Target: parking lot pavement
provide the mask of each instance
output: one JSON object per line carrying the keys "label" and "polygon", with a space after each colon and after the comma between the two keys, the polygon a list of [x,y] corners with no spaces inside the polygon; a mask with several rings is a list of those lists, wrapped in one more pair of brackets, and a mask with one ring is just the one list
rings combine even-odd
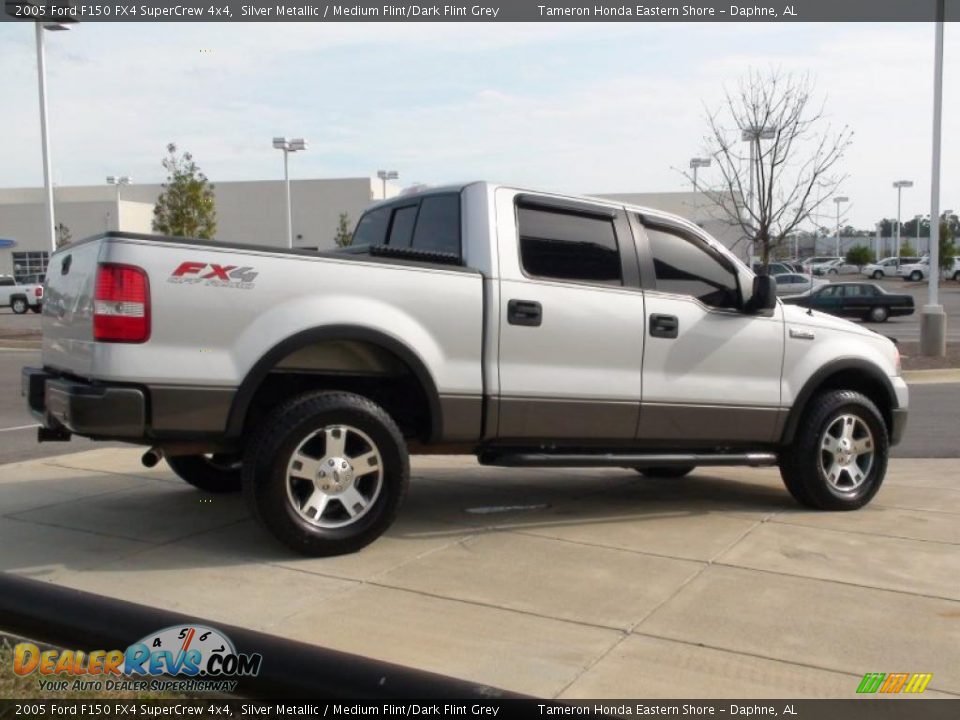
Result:
{"label": "parking lot pavement", "polygon": [[865,671],[933,672],[928,696],[960,696],[960,460],[894,460],[885,486],[870,507],[851,514],[802,511],[785,493],[775,470],[720,469],[700,471],[681,481],[649,480],[627,470],[516,470],[484,468],[468,457],[415,457],[410,495],[394,528],[358,555],[312,560],[291,555],[255,526],[239,497],[205,496],[176,479],[165,465],[145,470],[135,449],[108,448],[0,467],[0,570],[253,629],[544,697],[852,697]]}

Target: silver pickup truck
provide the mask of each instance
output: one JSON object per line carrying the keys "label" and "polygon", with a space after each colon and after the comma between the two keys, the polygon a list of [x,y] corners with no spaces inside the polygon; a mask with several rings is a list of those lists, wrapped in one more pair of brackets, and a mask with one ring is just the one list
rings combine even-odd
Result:
{"label": "silver pickup truck", "polygon": [[803,505],[830,510],[851,510],[866,504],[881,487],[890,448],[904,433],[908,398],[895,343],[854,323],[777,302],[772,278],[758,276],[694,224],[658,211],[590,198],[573,198],[480,182],[425,191],[376,204],[359,219],[351,249],[313,252],[113,232],[70,245],[51,257],[43,319],[43,367],[23,369],[23,393],[41,424],[39,440],[68,439],[71,434],[147,445],[145,464],[163,459],[186,481],[209,493],[243,490],[256,517],[284,544],[308,555],[354,552],[383,533],[397,514],[408,484],[408,453],[472,453],[489,465],[629,468],[648,475],[681,477],[699,466],[779,464],[787,490]]}

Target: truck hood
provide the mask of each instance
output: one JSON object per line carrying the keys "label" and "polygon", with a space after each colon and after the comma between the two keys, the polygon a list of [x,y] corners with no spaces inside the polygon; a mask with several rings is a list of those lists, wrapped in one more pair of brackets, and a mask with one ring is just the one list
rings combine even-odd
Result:
{"label": "truck hood", "polygon": [[785,324],[800,325],[816,328],[821,328],[844,332],[872,338],[885,337],[880,334],[851,321],[815,310],[809,310],[801,306],[788,304],[782,304]]}

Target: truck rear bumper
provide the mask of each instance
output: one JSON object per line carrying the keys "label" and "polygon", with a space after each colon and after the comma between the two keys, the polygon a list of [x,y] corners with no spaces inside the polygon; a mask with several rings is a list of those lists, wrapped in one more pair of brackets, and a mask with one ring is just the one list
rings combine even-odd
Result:
{"label": "truck rear bumper", "polygon": [[45,428],[52,430],[67,430],[73,433],[93,437],[141,438],[146,433],[146,396],[142,389],[131,387],[107,386],[75,381],[55,376],[42,369],[34,368],[23,368],[21,378],[21,394],[26,398],[30,411]]}

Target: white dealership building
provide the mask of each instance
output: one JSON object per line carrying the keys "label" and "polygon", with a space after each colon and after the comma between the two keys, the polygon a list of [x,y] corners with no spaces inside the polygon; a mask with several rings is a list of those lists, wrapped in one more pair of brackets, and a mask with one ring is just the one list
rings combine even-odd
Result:
{"label": "white dealership building", "polygon": [[[292,229],[295,247],[332,248],[340,214],[347,213],[351,226],[366,208],[376,201],[398,194],[400,187],[373,177],[291,180]],[[132,184],[119,187],[105,184],[96,186],[56,186],[54,190],[56,223],[67,228],[73,241],[110,230],[150,233],[154,205],[163,188],[158,184]],[[286,210],[283,180],[215,182],[218,239],[235,243],[271,246],[286,246]],[[44,271],[50,243],[46,233],[44,194],[42,188],[0,188],[0,274],[12,274],[20,277]],[[693,220],[730,247],[736,242],[740,234],[725,222],[716,203],[705,193],[677,192],[673,193],[593,193],[598,196],[668,211]]]}

